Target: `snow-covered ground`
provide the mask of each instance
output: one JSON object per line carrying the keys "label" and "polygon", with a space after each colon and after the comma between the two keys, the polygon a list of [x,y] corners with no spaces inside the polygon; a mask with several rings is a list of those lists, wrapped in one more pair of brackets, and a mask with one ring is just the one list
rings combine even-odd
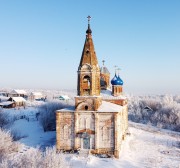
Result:
{"label": "snow-covered ground", "polygon": [[[180,164],[180,133],[164,130],[159,129],[151,126],[129,122],[129,130],[130,134],[123,143],[120,159],[106,158],[100,158],[93,156],[81,157],[76,154],[66,154],[66,159],[69,163],[71,167],[76,168],[82,167],[95,168],[153,168],[179,168]],[[25,119],[20,119],[15,121],[12,128],[20,132],[20,134],[25,137],[19,140],[25,146],[26,150],[20,150],[26,152],[30,148],[34,148],[39,147],[44,149],[47,146],[51,146],[55,145],[55,132],[44,132],[38,121],[34,119],[30,120],[29,122]],[[37,111],[31,107],[25,110],[21,109],[21,113],[33,114],[32,111]],[[12,110],[11,112],[15,113],[18,110]]]}

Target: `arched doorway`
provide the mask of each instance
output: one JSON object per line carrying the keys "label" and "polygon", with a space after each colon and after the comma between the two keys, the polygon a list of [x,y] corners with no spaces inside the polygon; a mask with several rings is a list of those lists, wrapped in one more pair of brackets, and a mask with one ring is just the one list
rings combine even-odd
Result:
{"label": "arched doorway", "polygon": [[85,133],[82,134],[82,149],[90,149],[90,135],[89,134],[85,132]]}

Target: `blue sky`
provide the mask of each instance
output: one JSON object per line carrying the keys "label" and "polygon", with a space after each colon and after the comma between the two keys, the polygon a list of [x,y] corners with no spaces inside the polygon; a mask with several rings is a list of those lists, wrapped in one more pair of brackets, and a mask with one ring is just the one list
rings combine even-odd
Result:
{"label": "blue sky", "polygon": [[111,79],[114,74],[114,65],[118,65],[121,69],[121,77],[124,81],[124,88],[126,93],[161,94],[167,93],[180,94],[180,9],[180,0],[129,0],[125,1],[117,0],[110,1],[106,0],[93,0],[89,1],[85,0],[79,0],[75,1],[71,0],[62,1],[56,0],[51,1],[47,0],[33,0],[29,1],[19,0],[8,0],[6,1],[0,1],[0,68],[1,70],[0,87],[48,89],[76,89],[77,81],[77,70],[83,48],[87,26],[87,16],[92,15],[91,24],[93,39],[100,66],[102,65],[102,59],[106,60],[105,64],[111,72]]}

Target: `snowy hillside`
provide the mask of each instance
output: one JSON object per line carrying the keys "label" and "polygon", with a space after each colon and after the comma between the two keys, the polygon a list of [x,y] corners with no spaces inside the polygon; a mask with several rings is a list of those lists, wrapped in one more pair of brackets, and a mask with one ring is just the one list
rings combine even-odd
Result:
{"label": "snowy hillside", "polygon": [[[129,134],[124,142],[121,152],[120,159],[108,158],[101,158],[90,155],[87,157],[83,157],[83,155],[73,154],[67,154],[57,155],[55,149],[56,135],[55,131],[50,131],[44,132],[42,125],[37,119],[36,115],[40,110],[44,111],[43,104],[46,109],[46,104],[49,107],[48,103],[52,101],[56,102],[60,102],[60,100],[54,100],[53,98],[60,95],[68,95],[72,101],[66,102],[69,106],[72,102],[74,103],[73,97],[76,95],[75,91],[42,91],[43,95],[47,95],[47,102],[39,101],[28,101],[26,108],[6,109],[0,109],[0,120],[3,113],[8,114],[5,118],[8,119],[5,123],[9,122],[9,119],[14,120],[13,122],[5,127],[11,130],[15,136],[14,138],[20,143],[19,147],[17,151],[9,154],[1,160],[1,148],[5,147],[7,142],[1,136],[0,143],[1,141],[0,150],[0,167],[5,168],[13,167],[11,165],[18,165],[19,168],[24,157],[28,161],[26,162],[27,168],[32,168],[31,164],[33,163],[34,167],[38,167],[48,159],[52,160],[45,164],[55,168],[60,162],[61,167],[68,167],[77,168],[81,167],[96,168],[147,168],[180,168],[180,132],[179,128],[180,118],[180,96],[156,96],[152,97],[129,96],[129,119],[134,122],[129,122]],[[143,109],[147,105],[153,110],[150,112],[144,111]],[[178,132],[169,131],[161,128],[173,129]],[[41,156],[41,161],[34,159],[38,156]],[[134,123],[135,122],[142,122],[147,124]],[[47,156],[43,155],[46,150]],[[63,158],[62,160],[58,160],[59,157]],[[34,91],[32,90],[28,90],[27,92]],[[46,110],[44,115],[47,116]],[[46,149],[46,147],[50,147],[50,149]],[[51,116],[51,113],[47,114]],[[150,126],[154,125],[158,127]],[[66,162],[63,165],[62,162]]]}
{"label": "snowy hillside", "polygon": [[[158,129],[154,127],[146,125],[129,122],[129,129],[130,135],[128,135],[126,141],[122,142],[124,143],[122,150],[120,159],[106,158],[101,158],[90,155],[86,158],[77,154],[63,154],[69,166],[73,168],[85,167],[92,168],[102,167],[103,168],[113,168],[111,167],[120,168],[135,168],[144,167],[148,168],[157,167],[177,168],[180,164],[180,133],[164,130]],[[55,146],[55,131],[48,132],[44,132],[38,121],[35,119],[28,120],[24,119],[20,119],[15,121],[12,128],[18,131],[22,136],[25,135],[22,139],[19,140],[23,145],[15,155],[21,154],[19,155],[25,154],[32,150],[32,148],[40,147],[40,149],[45,149],[45,146]]]}

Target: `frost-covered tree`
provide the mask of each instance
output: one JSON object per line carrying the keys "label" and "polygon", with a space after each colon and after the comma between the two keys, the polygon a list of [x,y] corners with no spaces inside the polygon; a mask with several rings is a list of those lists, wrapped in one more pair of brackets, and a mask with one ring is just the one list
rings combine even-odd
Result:
{"label": "frost-covered tree", "polygon": [[38,118],[40,123],[43,127],[44,131],[47,131],[54,130],[56,126],[55,111],[61,109],[71,106],[71,105],[68,104],[64,102],[65,103],[55,101],[53,102],[49,102],[40,106],[39,109],[39,114]]}
{"label": "frost-covered tree", "polygon": [[2,158],[13,152],[17,151],[18,149],[18,143],[13,142],[13,140],[10,133],[5,131],[3,131],[0,127],[0,160],[2,160]]}
{"label": "frost-covered tree", "polygon": [[[130,95],[132,96],[128,96],[129,102],[129,118],[131,121],[145,123],[151,123],[152,125],[159,126],[159,127],[173,130],[178,131],[180,132],[180,96],[163,95],[149,96],[134,96]],[[152,110],[153,111],[147,111],[143,110],[145,106],[149,106]]]}
{"label": "frost-covered tree", "polygon": [[0,167],[3,168],[9,168],[13,167],[24,168],[24,167],[29,168],[69,168],[69,165],[65,159],[65,155],[56,153],[56,149],[55,147],[53,148],[47,148],[45,152],[43,152],[38,149],[32,148],[27,151],[24,153],[16,155],[13,157],[8,157],[4,158],[0,164]]}

